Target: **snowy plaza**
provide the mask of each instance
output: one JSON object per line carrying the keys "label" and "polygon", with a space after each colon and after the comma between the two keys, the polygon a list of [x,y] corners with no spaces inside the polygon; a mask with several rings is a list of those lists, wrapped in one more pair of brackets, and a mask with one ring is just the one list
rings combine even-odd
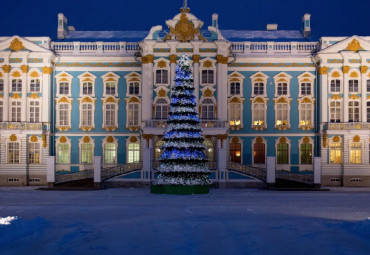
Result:
{"label": "snowy plaza", "polygon": [[18,216],[6,226],[3,219],[0,228],[0,254],[193,254],[370,254],[370,190],[365,188],[335,188],[328,191],[317,192],[307,191],[273,191],[250,189],[211,189],[209,195],[180,196],[176,195],[152,195],[148,188],[111,189],[91,191],[42,191],[32,187],[0,188],[0,218]]}

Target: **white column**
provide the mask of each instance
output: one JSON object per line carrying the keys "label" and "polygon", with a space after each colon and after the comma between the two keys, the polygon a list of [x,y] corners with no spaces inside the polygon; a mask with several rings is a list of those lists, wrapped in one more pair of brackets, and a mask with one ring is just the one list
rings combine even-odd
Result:
{"label": "white column", "polygon": [[10,65],[5,65],[2,67],[4,71],[4,89],[3,108],[3,120],[4,122],[9,121],[9,99],[9,92],[11,84],[10,85],[9,75],[10,69]]}
{"label": "white column", "polygon": [[55,180],[55,156],[47,156],[47,180],[48,186],[54,186]]}
{"label": "white column", "polygon": [[143,179],[149,180],[154,177],[151,172],[152,168],[152,135],[148,135],[146,134],[144,135],[143,136],[143,167],[141,177]]}
{"label": "white column", "polygon": [[221,120],[223,121],[227,121],[228,119],[228,110],[227,112],[228,107],[227,102],[228,98],[227,97],[228,93],[227,88],[227,74],[228,64],[227,66],[228,61],[228,57],[224,57],[224,60],[222,66],[222,74],[221,72],[222,84],[221,89],[222,97],[221,106],[218,106],[222,108],[222,115]]}
{"label": "white column", "polygon": [[[199,104],[199,92],[200,78],[199,67],[200,55],[193,55],[193,69],[194,87],[194,92],[196,99],[198,106]],[[198,112],[199,111],[199,107],[197,107]]]}
{"label": "white column", "polygon": [[142,78],[143,79],[142,84],[142,119],[143,121],[152,119],[152,115],[153,93],[153,62],[154,56],[152,55],[142,56],[142,65],[143,69]]}
{"label": "white column", "polygon": [[267,165],[266,182],[269,188],[270,187],[274,187],[275,183],[276,173],[275,174],[276,169],[275,164],[275,157],[267,157]]}
{"label": "white column", "polygon": [[52,67],[43,67],[42,70],[43,71],[42,82],[42,109],[41,121],[44,122],[50,123],[51,122],[50,117],[51,116],[50,111],[51,111],[49,103],[52,97],[51,93],[51,89],[50,89],[52,85],[51,83],[51,79]]}
{"label": "white column", "polygon": [[327,123],[328,121],[328,84],[327,67],[320,67],[319,71],[320,75],[320,79],[321,95],[321,122],[323,123]]}
{"label": "white column", "polygon": [[[349,120],[349,113],[348,109],[349,109],[348,105],[349,101],[349,97],[348,96],[349,92],[348,81],[349,83],[348,71],[346,70],[344,70],[348,67],[344,66],[343,69],[343,77],[344,75],[343,82],[343,113],[344,115],[343,122],[347,123]],[[348,68],[349,69],[349,66]]]}
{"label": "white column", "polygon": [[95,187],[100,187],[101,180],[101,176],[102,164],[101,156],[94,156],[94,181]]}
{"label": "white column", "polygon": [[321,158],[319,157],[314,157],[314,166],[313,179],[313,183],[315,187],[320,187],[321,185]]}
{"label": "white column", "polygon": [[[361,110],[362,108],[361,115],[361,121],[363,122],[367,122],[367,96],[366,98],[367,92],[367,81],[366,72],[362,72],[364,71],[362,69],[365,67],[363,65],[361,68]],[[366,70],[367,72],[367,68],[365,68]]]}
{"label": "white column", "polygon": [[27,65],[23,65],[21,66],[22,72],[22,88],[21,107],[21,121],[23,122],[27,121],[27,99],[28,83],[27,79],[28,67]]}
{"label": "white column", "polygon": [[218,55],[217,58],[217,71],[216,76],[217,74],[217,81],[216,79],[217,85],[217,119],[220,120],[221,120],[223,115],[222,112],[223,110],[221,105],[222,103],[222,92],[221,94],[222,88],[222,60],[223,56],[222,55]]}
{"label": "white column", "polygon": [[226,151],[227,145],[227,135],[219,135],[218,140],[218,155],[217,159],[218,163],[218,179],[221,181],[228,179],[227,172],[227,155]]}

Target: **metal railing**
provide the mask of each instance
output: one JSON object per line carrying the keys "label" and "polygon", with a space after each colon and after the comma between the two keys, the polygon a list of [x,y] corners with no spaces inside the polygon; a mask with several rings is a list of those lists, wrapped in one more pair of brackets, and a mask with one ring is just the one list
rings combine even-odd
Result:
{"label": "metal railing", "polygon": [[21,122],[0,122],[0,130],[12,130],[16,129],[21,130],[43,130],[44,128],[44,124],[42,123]]}
{"label": "metal railing", "polygon": [[326,124],[327,130],[369,130],[370,128],[370,123],[362,122],[352,122],[348,123],[328,123]]}
{"label": "metal railing", "polygon": [[121,165],[117,165],[112,167],[102,169],[101,176],[102,181],[112,178],[119,175],[126,174],[130,173],[134,171],[141,170],[142,168],[142,162],[136,162],[138,163],[133,163]]}
{"label": "metal railing", "polygon": [[228,162],[228,169],[239,173],[248,175],[254,177],[263,181],[266,181],[266,169],[253,167],[248,165],[245,165],[233,162]]}
{"label": "metal railing", "polygon": [[55,183],[58,184],[74,181],[92,178],[94,177],[94,170],[84,170],[82,171],[74,172],[70,173],[58,174],[55,176]]}
{"label": "metal railing", "polygon": [[311,175],[300,174],[296,173],[292,173],[287,171],[277,170],[276,173],[276,178],[298,182],[308,184],[313,184],[313,176]]}
{"label": "metal railing", "polygon": [[[228,128],[228,123],[227,121],[213,120],[200,120],[201,126],[203,128]],[[152,119],[154,120],[148,120],[144,121],[144,127],[151,128],[163,128],[167,127],[167,120],[158,120]]]}

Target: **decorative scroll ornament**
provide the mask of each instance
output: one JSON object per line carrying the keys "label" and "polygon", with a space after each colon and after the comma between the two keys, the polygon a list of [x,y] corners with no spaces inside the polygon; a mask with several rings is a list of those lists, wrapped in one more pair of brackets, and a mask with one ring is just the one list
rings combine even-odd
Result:
{"label": "decorative scroll ornament", "polygon": [[90,143],[91,140],[89,136],[84,136],[83,138],[83,142],[86,143]]}
{"label": "decorative scroll ornament", "polygon": [[221,144],[221,148],[223,148],[223,142],[226,138],[227,140],[227,134],[219,134],[218,136],[217,134],[217,139],[220,140]]}
{"label": "decorative scroll ornament", "polygon": [[360,142],[360,138],[359,135],[355,135],[353,138],[353,142],[357,142],[355,143]]}
{"label": "decorative scroll ornament", "polygon": [[257,137],[256,140],[257,145],[258,144],[262,144],[263,142],[263,138],[261,137]]}
{"label": "decorative scroll ornament", "polygon": [[43,74],[51,74],[53,70],[53,69],[54,68],[45,66],[41,68],[43,69],[42,70]]}
{"label": "decorative scroll ornament", "polygon": [[108,143],[113,143],[114,139],[112,136],[108,136],[106,140]]}
{"label": "decorative scroll ornament", "polygon": [[367,73],[368,69],[368,66],[362,66],[360,67],[360,71],[363,75],[363,73]]}
{"label": "decorative scroll ornament", "polygon": [[67,142],[67,138],[65,136],[61,136],[59,140],[61,144],[62,143],[66,143]]}
{"label": "decorative scroll ornament", "polygon": [[342,68],[344,74],[345,72],[345,74],[349,72],[350,68],[350,66],[343,66]]}
{"label": "decorative scroll ornament", "polygon": [[150,141],[153,137],[153,135],[151,134],[143,134],[143,138],[147,141],[147,148],[149,148],[150,142]]}
{"label": "decorative scroll ornament", "polygon": [[138,139],[136,136],[132,136],[132,138],[131,136],[129,140],[130,142],[131,143],[137,143]]}
{"label": "decorative scroll ornament", "polygon": [[287,140],[286,137],[283,136],[282,138],[281,136],[279,140],[280,144],[286,144]]}
{"label": "decorative scroll ornament", "polygon": [[360,44],[360,43],[357,39],[353,39],[348,45],[346,49],[350,51],[354,51],[356,52],[360,50],[364,50],[363,49]]}
{"label": "decorative scroll ornament", "polygon": [[9,47],[12,51],[19,51],[25,49],[25,48],[22,43],[22,41],[17,38],[15,38],[11,43]]}
{"label": "decorative scroll ornament", "polygon": [[158,62],[158,66],[159,68],[163,68],[167,67],[167,63],[166,62],[162,60],[163,61],[160,61]]}
{"label": "decorative scroll ornament", "polygon": [[193,55],[192,59],[193,57],[193,62],[195,63],[199,63],[200,59],[200,55]]}
{"label": "decorative scroll ornament", "polygon": [[308,144],[310,141],[309,136],[308,138],[307,136],[303,138],[303,142],[304,144]]}
{"label": "decorative scroll ornament", "polygon": [[36,135],[32,135],[30,138],[30,141],[33,142],[37,142],[38,141],[38,137]]}
{"label": "decorative scroll ornament", "polygon": [[320,67],[318,71],[320,75],[324,75],[328,73],[329,67],[328,67],[322,66],[324,67]]}
{"label": "decorative scroll ornament", "polygon": [[328,136],[329,135],[325,134],[323,136],[323,147],[327,147],[327,144]]}
{"label": "decorative scroll ornament", "polygon": [[169,59],[170,57],[170,63],[175,63],[176,65],[177,61],[177,55],[173,54],[174,55],[170,55]]}
{"label": "decorative scroll ornament", "polygon": [[29,69],[29,66],[27,65],[21,65],[21,69],[23,73],[27,73]]}
{"label": "decorative scroll ornament", "polygon": [[14,134],[13,133],[10,137],[10,141],[15,142],[13,141],[17,141],[17,136]]}
{"label": "decorative scroll ornament", "polygon": [[179,21],[175,26],[174,28],[170,26],[170,33],[175,36],[178,41],[182,42],[186,42],[191,40],[194,39],[195,35],[199,34],[199,27],[195,28],[194,29],[194,24],[188,19],[186,14],[182,13]]}
{"label": "decorative scroll ornament", "polygon": [[42,136],[43,148],[46,148],[47,146],[47,138],[45,134],[42,134]]}
{"label": "decorative scroll ornament", "polygon": [[166,91],[164,89],[160,89],[162,90],[159,90],[158,95],[160,97],[166,97],[167,95]]}
{"label": "decorative scroll ornament", "polygon": [[340,137],[338,136],[334,136],[333,138],[333,142],[337,142],[336,143],[340,141]]}

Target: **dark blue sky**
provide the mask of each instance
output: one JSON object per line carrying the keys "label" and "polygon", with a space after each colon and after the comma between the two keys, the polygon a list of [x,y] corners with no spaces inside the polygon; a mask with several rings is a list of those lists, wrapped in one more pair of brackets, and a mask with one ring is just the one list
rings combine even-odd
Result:
{"label": "dark blue sky", "polygon": [[[60,11],[68,17],[68,25],[74,25],[77,30],[148,30],[155,25],[165,25],[165,20],[173,17],[182,5],[182,0],[40,0],[0,0],[0,9],[2,14],[0,18],[0,36],[18,35],[23,36],[49,36],[53,38],[56,36],[57,22],[57,15]],[[301,17],[307,12],[311,13],[312,31],[314,36],[335,36],[370,35],[370,0],[255,0],[187,0],[192,13],[205,22],[205,27],[211,24],[211,15],[215,12],[219,14],[219,25],[221,29],[243,29],[258,30],[265,29],[267,23],[279,23],[279,29],[301,29]]]}

